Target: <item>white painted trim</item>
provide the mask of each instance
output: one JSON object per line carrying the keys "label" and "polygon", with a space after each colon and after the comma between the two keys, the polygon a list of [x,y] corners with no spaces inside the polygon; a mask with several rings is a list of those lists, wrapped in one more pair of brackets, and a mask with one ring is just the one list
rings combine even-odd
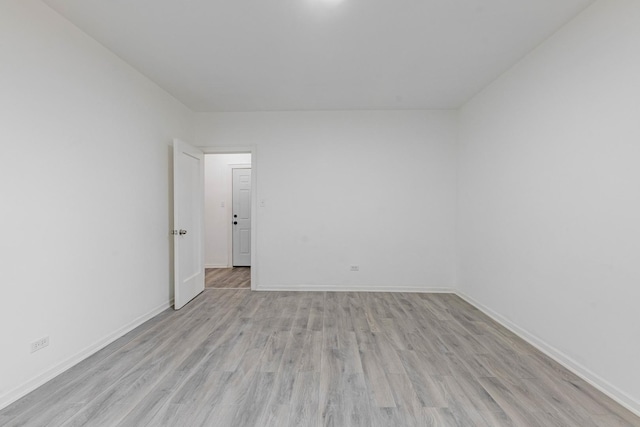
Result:
{"label": "white painted trim", "polygon": [[232,146],[198,146],[205,154],[228,154],[249,153],[253,154],[255,147],[249,146],[240,146],[236,147]]}
{"label": "white painted trim", "polygon": [[205,268],[231,268],[233,267],[229,265],[215,264],[205,264]]}
{"label": "white painted trim", "polygon": [[54,366],[21,385],[0,396],[0,410],[21,398],[95,353],[112,343],[137,327],[173,306],[173,299],[170,302],[164,303],[145,314],[135,319],[131,322],[111,333],[72,356]]}
{"label": "white painted trim", "polygon": [[385,285],[379,286],[357,285],[308,285],[303,284],[299,285],[270,285],[260,286],[254,290],[263,291],[300,291],[323,292],[388,292],[425,293],[455,293],[455,289],[451,287],[402,286],[389,286]]}
{"label": "white painted trim", "polygon": [[640,417],[640,403],[624,392],[609,382],[559,350],[546,342],[542,339],[517,325],[510,320],[461,291],[458,289],[455,293],[460,297],[515,334],[561,365],[621,405]]}
{"label": "white painted trim", "polygon": [[257,235],[258,225],[257,221],[258,213],[258,189],[257,180],[258,176],[257,165],[257,147],[253,145],[251,152],[252,184],[252,201],[251,226],[252,224],[251,233],[251,259],[250,282],[251,290],[255,290],[259,287],[258,274],[258,266],[259,264],[257,248]]}
{"label": "white painted trim", "polygon": [[251,231],[251,290],[257,290],[259,285],[258,277],[259,267],[259,260],[257,250],[257,241],[258,223],[257,219],[258,213],[258,185],[257,150],[257,146],[240,146],[236,147],[222,146],[198,146],[206,154],[235,153],[251,153],[252,183],[252,203],[251,222],[252,226]]}

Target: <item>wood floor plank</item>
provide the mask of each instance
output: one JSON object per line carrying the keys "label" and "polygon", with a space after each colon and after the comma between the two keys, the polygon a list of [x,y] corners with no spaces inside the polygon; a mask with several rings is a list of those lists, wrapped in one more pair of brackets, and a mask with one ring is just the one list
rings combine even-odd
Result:
{"label": "wood floor plank", "polygon": [[[277,368],[277,373],[271,405],[290,405],[292,398],[293,389],[297,373],[301,371],[305,364],[312,363],[310,357],[315,356],[319,358],[321,351],[321,335],[318,339],[317,354],[304,354],[305,344],[309,343],[312,335],[319,333],[301,329],[295,329],[288,334],[288,338],[279,364]],[[316,372],[320,372],[320,361],[317,362]],[[306,371],[313,372],[312,366],[308,366]]]}
{"label": "wood floor plank", "polygon": [[270,404],[264,412],[264,413],[262,418],[257,425],[261,427],[280,427],[289,425],[289,419],[290,409],[289,405],[279,404]]}
{"label": "wood floor plank", "polygon": [[236,413],[230,425],[237,426],[262,426],[261,421],[266,413],[273,389],[276,374],[272,372],[256,372],[253,379],[249,385],[246,392],[238,402]]}
{"label": "wood floor plank", "polygon": [[435,380],[424,371],[424,359],[417,353],[413,351],[400,351],[399,355],[420,402],[423,407],[438,408],[447,408],[447,403],[443,391]]}
{"label": "wood floor plank", "polygon": [[413,425],[418,425],[423,416],[423,407],[413,386],[409,378],[406,374],[387,374],[387,379],[393,394],[396,406],[400,411],[406,424]]}
{"label": "wood floor plank", "polygon": [[266,345],[265,349],[259,362],[259,370],[262,372],[278,372],[286,347],[291,335],[290,331],[276,331],[271,334]]}
{"label": "wood floor plank", "polygon": [[313,293],[310,299],[311,307],[309,311],[309,319],[307,325],[307,329],[314,331],[322,331],[324,326],[323,327],[324,315],[324,310],[325,304],[324,304],[326,293]]}
{"label": "wood floor plank", "polygon": [[544,427],[545,423],[535,416],[535,412],[539,409],[536,407],[527,407],[518,400],[509,389],[496,378],[479,378],[481,384],[509,417],[517,425],[540,427]]}
{"label": "wood floor plank", "polygon": [[292,398],[289,406],[290,412],[288,418],[288,425],[293,426],[314,426],[318,424],[319,418],[319,396],[320,372],[298,372],[295,376],[294,387],[292,393]]}
{"label": "wood floor plank", "polygon": [[[444,294],[362,293],[252,292],[246,289],[209,289],[179,311],[168,310],[0,412],[1,426],[227,426],[514,426],[640,426],[640,419],[458,297]],[[241,272],[210,272],[210,278],[228,273],[227,282],[239,279]]]}
{"label": "wood floor plank", "polygon": [[251,285],[250,278],[250,267],[235,267],[231,268],[209,268],[205,269],[205,288],[224,289],[250,289]]}
{"label": "wood floor plank", "polygon": [[369,391],[373,396],[375,403],[378,408],[395,408],[396,406],[392,391],[387,379],[383,364],[375,350],[361,350],[360,354],[367,387]]}

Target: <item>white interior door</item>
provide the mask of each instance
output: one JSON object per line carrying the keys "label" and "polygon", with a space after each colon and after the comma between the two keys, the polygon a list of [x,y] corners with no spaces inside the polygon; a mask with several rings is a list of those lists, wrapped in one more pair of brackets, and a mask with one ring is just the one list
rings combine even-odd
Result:
{"label": "white interior door", "polygon": [[204,290],[204,153],[197,148],[176,139],[174,143],[174,231],[174,307],[177,311]]}
{"label": "white interior door", "polygon": [[232,236],[233,258],[232,263],[234,267],[251,265],[251,169],[247,168],[234,168],[232,176],[232,202],[233,206],[232,213]]}

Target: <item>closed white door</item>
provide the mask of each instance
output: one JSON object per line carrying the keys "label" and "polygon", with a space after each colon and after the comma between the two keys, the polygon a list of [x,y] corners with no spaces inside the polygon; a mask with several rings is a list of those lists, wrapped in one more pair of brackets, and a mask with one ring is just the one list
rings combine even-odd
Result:
{"label": "closed white door", "polygon": [[233,266],[251,266],[251,260],[251,169],[245,168],[234,168],[232,176],[232,200],[233,204],[232,215],[232,226]]}
{"label": "closed white door", "polygon": [[181,308],[204,290],[204,153],[197,148],[178,140],[174,140],[174,229],[172,233],[174,237],[174,306],[176,310]]}

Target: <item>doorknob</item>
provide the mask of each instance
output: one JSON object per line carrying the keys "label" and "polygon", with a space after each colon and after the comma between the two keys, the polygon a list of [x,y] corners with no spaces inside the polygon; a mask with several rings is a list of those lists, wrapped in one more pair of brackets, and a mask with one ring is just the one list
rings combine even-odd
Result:
{"label": "doorknob", "polygon": [[179,231],[179,235],[183,235],[187,234],[187,230],[181,229]]}
{"label": "doorknob", "polygon": [[237,218],[237,214],[234,214],[234,218]]}
{"label": "doorknob", "polygon": [[233,224],[236,225],[237,225],[237,221],[234,221]]}

